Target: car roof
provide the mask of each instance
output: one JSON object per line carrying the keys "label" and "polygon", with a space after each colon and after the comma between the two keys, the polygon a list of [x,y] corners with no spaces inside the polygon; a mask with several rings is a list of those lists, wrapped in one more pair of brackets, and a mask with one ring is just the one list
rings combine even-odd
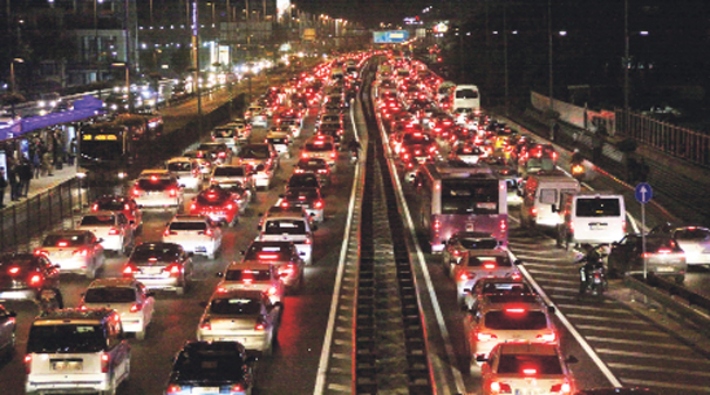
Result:
{"label": "car roof", "polygon": [[114,216],[120,213],[119,211],[101,210],[100,211],[88,212],[82,215],[82,218],[87,217],[108,216]]}
{"label": "car roof", "polygon": [[57,230],[49,231],[46,236],[68,236],[83,235],[89,234],[93,233],[87,230],[82,230],[67,229],[63,230]]}
{"label": "car roof", "polygon": [[294,220],[303,220],[307,221],[307,217],[303,208],[299,207],[292,210],[284,208],[280,206],[273,206],[276,207],[280,207],[282,210],[269,210],[264,216],[264,221],[277,220],[283,219]]}
{"label": "car roof", "polygon": [[195,158],[193,158],[185,156],[182,156],[178,157],[174,157],[167,160],[166,163],[185,162],[191,162],[195,160]]}
{"label": "car roof", "polygon": [[173,222],[205,222],[207,221],[207,217],[200,215],[182,214],[178,214],[170,221]]}
{"label": "car roof", "polygon": [[118,287],[135,287],[139,283],[135,279],[129,278],[113,277],[115,278],[108,278],[96,279],[92,281],[88,288]]}

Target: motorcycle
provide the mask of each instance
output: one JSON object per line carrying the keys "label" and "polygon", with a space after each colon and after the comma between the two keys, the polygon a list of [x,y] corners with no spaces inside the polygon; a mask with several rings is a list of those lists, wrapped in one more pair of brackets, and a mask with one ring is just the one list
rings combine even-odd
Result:
{"label": "motorcycle", "polygon": [[350,152],[350,161],[351,163],[355,163],[358,161],[359,157],[359,149],[351,149]]}
{"label": "motorcycle", "polygon": [[608,287],[607,273],[603,261],[606,245],[600,245],[593,248],[583,257],[575,262],[584,264],[580,269],[580,284],[579,293],[582,294],[589,292],[593,295],[602,296]]}
{"label": "motorcycle", "polygon": [[586,170],[583,164],[581,163],[573,163],[571,167],[571,173],[573,177],[574,178],[581,182],[585,178]]}

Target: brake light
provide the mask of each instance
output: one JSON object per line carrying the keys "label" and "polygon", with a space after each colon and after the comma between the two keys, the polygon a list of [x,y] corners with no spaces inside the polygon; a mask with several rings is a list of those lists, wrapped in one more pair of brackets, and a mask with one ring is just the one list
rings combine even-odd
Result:
{"label": "brake light", "polygon": [[190,206],[190,210],[193,211],[197,210],[197,205],[195,203],[191,203]]}
{"label": "brake light", "polygon": [[265,293],[268,296],[272,296],[276,295],[277,291],[277,289],[273,286],[267,289]]}
{"label": "brake light", "polygon": [[539,341],[551,343],[556,341],[556,334],[553,332],[549,333],[538,334],[537,338]]}
{"label": "brake light", "polygon": [[331,152],[330,154],[330,158],[333,159],[337,158],[336,157],[336,152]]}
{"label": "brake light", "polygon": [[[39,249],[35,249],[34,251],[34,255],[39,256],[46,255],[44,256],[48,255],[48,251],[46,250]],[[11,270],[15,268],[17,267],[12,267]],[[18,268],[17,268],[18,270],[20,269]]]}
{"label": "brake light", "polygon": [[258,331],[262,331],[265,330],[266,325],[265,324],[263,321],[259,320],[258,320],[255,325],[254,330]]}
{"label": "brake light", "polygon": [[73,255],[77,255],[81,257],[85,257],[88,256],[88,250],[83,248],[81,249],[79,249],[72,252]]}
{"label": "brake light", "polygon": [[560,383],[562,384],[557,384],[552,386],[550,390],[550,392],[554,393],[563,394],[570,394],[571,392],[571,385],[568,383]]}
{"label": "brake light", "polygon": [[506,232],[507,230],[508,224],[506,219],[501,219],[499,223],[499,228],[501,232]]}
{"label": "brake light", "polygon": [[523,368],[522,371],[523,374],[529,376],[538,374],[537,373],[537,369],[533,368]]}
{"label": "brake light", "polygon": [[176,197],[177,195],[177,190],[176,188],[172,188],[167,192],[169,192],[169,196],[172,197]]}
{"label": "brake light", "polygon": [[138,268],[133,265],[126,265],[123,270],[122,273],[123,273],[123,277],[127,277],[132,278],[134,274],[135,273],[139,270],[136,269]]}
{"label": "brake light", "polygon": [[261,253],[257,255],[260,260],[276,260],[278,257],[278,255],[276,254],[265,253]]}
{"label": "brake light", "polygon": [[434,231],[439,231],[441,227],[441,223],[439,219],[438,218],[433,221],[433,227]]}
{"label": "brake light", "polygon": [[182,272],[182,268],[179,264],[173,263],[165,268],[164,271],[168,272],[171,276],[178,276]]}
{"label": "brake light", "polygon": [[496,268],[498,266],[495,263],[491,262],[487,262],[483,264],[484,269],[488,270],[492,270]]}
{"label": "brake light", "polygon": [[141,191],[138,187],[134,187],[132,190],[132,194],[135,196],[139,196],[141,195]]}
{"label": "brake light", "polygon": [[487,342],[498,338],[495,334],[486,333],[478,332],[480,333],[476,333],[476,340],[480,342]]}
{"label": "brake light", "polygon": [[279,267],[278,272],[279,276],[289,276],[293,274],[294,270],[294,268],[292,264],[290,264],[286,266]]}
{"label": "brake light", "polygon": [[324,202],[321,200],[317,200],[316,202],[315,200],[314,207],[316,209],[322,209],[324,206]]}
{"label": "brake light", "polygon": [[25,355],[24,359],[25,369],[27,374],[31,374],[32,356],[30,355]]}
{"label": "brake light", "polygon": [[301,154],[301,158],[303,159],[307,159],[308,157],[308,153],[306,152],[302,152]]}
{"label": "brake light", "polygon": [[662,254],[668,254],[672,252],[669,248],[659,248],[657,251],[657,253]]}
{"label": "brake light", "polygon": [[214,235],[214,231],[213,233],[212,229],[208,229],[203,233],[207,236],[213,237],[212,236]]}
{"label": "brake light", "polygon": [[108,354],[102,353],[101,356],[101,372],[104,373],[108,373],[109,371],[109,367],[110,357]]}
{"label": "brake light", "polygon": [[29,277],[29,281],[28,281],[30,286],[39,286],[41,285],[43,281],[43,277],[41,274],[35,273]]}
{"label": "brake light", "polygon": [[113,227],[109,230],[108,234],[111,235],[118,235],[120,233],[119,230]]}
{"label": "brake light", "polygon": [[129,312],[134,313],[141,311],[143,307],[142,303],[134,303],[130,308]]}
{"label": "brake light", "polygon": [[506,308],[505,311],[506,313],[517,314],[521,314],[527,311],[523,308]]}
{"label": "brake light", "polygon": [[99,207],[100,206],[96,203],[94,203],[91,207],[91,211],[95,212],[98,211]]}
{"label": "brake light", "polygon": [[230,389],[231,392],[241,392],[245,391],[245,388],[243,384],[239,383],[240,384],[233,384]]}
{"label": "brake light", "polygon": [[281,203],[281,207],[284,208],[288,208],[290,205],[291,204],[287,201],[282,201]]}
{"label": "brake light", "polygon": [[471,280],[475,277],[475,274],[466,272],[464,272],[459,275],[459,279],[462,281],[466,281]]}
{"label": "brake light", "polygon": [[177,232],[172,231],[168,228],[166,228],[163,234],[165,237],[173,235],[177,235]]}
{"label": "brake light", "polygon": [[529,212],[530,216],[535,217],[537,216],[537,208],[533,207],[531,208],[530,208]]}
{"label": "brake light", "polygon": [[232,203],[228,203],[226,206],[226,209],[231,211],[232,209],[233,211],[234,205]]}

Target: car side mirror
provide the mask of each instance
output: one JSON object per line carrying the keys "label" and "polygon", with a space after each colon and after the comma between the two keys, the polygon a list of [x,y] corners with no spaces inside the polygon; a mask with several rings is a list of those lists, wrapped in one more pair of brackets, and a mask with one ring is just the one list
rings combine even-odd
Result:
{"label": "car side mirror", "polygon": [[98,238],[95,243],[98,244],[102,243],[104,240],[103,238]]}
{"label": "car side mirror", "polygon": [[479,356],[476,356],[476,361],[479,362],[487,362],[488,360],[485,356],[481,355],[477,355]]}

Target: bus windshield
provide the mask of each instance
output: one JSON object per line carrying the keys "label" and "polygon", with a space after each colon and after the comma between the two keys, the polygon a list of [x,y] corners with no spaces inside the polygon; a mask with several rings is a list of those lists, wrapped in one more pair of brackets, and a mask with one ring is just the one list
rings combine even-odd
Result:
{"label": "bus windshield", "polygon": [[105,161],[119,160],[122,156],[123,150],[121,141],[81,141],[81,154],[86,157],[93,158],[99,158]]}
{"label": "bus windshield", "polygon": [[499,201],[497,180],[478,180],[475,182],[464,180],[442,180],[441,203],[441,214],[498,214],[499,210],[498,203]]}

